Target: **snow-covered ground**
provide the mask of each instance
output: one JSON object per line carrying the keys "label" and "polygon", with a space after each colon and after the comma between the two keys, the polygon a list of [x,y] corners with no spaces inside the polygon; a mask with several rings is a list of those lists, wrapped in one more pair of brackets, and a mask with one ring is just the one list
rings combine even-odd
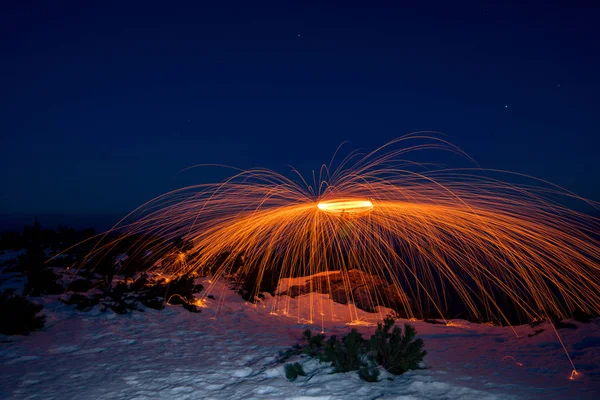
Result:
{"label": "snow-covered ground", "polygon": [[[178,306],[170,306],[162,311],[149,310],[122,316],[110,312],[102,313],[96,308],[88,313],[79,312],[51,297],[46,298],[47,325],[42,331],[26,336],[0,336],[0,398],[29,399],[356,399],[564,399],[600,399],[600,321],[578,325],[580,329],[559,331],[580,373],[570,381],[571,366],[553,329],[547,324],[540,325],[546,330],[535,337],[526,337],[535,330],[527,325],[515,328],[521,337],[517,338],[511,329],[456,321],[449,326],[412,321],[429,352],[425,359],[427,368],[397,376],[381,375],[382,381],[375,383],[362,382],[356,373],[329,374],[327,367],[311,359],[299,357],[291,359],[302,363],[308,375],[290,383],[285,377],[283,365],[275,362],[278,353],[294,344],[307,327],[330,334],[347,332],[348,307],[331,302],[322,295],[304,295],[292,300],[286,296],[276,299],[268,298],[258,305],[247,303],[220,281],[209,287],[216,300],[209,300],[200,314],[191,313]],[[365,325],[356,326],[367,337],[375,328],[365,323],[375,321],[381,316],[354,310]],[[311,311],[316,324],[305,324]],[[320,321],[322,309],[328,310]],[[287,316],[280,310],[287,308]]]}

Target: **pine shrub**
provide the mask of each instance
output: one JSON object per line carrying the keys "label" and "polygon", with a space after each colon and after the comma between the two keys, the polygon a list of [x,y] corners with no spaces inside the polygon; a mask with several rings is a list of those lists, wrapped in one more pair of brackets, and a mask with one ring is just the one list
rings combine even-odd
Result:
{"label": "pine shrub", "polygon": [[90,298],[86,296],[76,293],[74,293],[66,300],[61,299],[60,301],[68,305],[75,305],[76,310],[86,312],[90,310],[99,303],[99,296],[94,296]]}
{"label": "pine shrub", "polygon": [[264,298],[263,293],[268,293],[271,295],[275,295],[279,278],[278,269],[274,268],[262,268],[258,266],[262,263],[259,258],[254,266],[246,266],[244,269],[246,273],[238,274],[236,286],[238,294],[244,299],[254,303]]}
{"label": "pine shrub", "polygon": [[363,339],[361,334],[355,329],[351,329],[353,330],[339,341],[334,335],[326,342],[324,359],[331,362],[335,372],[346,372],[358,370],[361,365],[362,358],[365,353],[364,339]]}
{"label": "pine shrub", "polygon": [[[295,355],[305,354],[322,362],[330,362],[334,372],[342,372],[357,371],[360,378],[368,382],[377,382],[380,372],[378,366],[383,366],[390,374],[398,375],[412,369],[417,369],[427,352],[423,348],[423,340],[415,338],[417,332],[410,324],[405,324],[403,333],[400,327],[394,327],[394,318],[386,318],[383,323],[379,323],[376,332],[366,341],[356,329],[339,339],[335,335],[326,340],[323,334],[313,335],[310,330],[305,330],[304,336],[305,345],[296,344],[279,356],[280,363]],[[286,377],[289,369],[292,375],[291,364],[286,364]]]}
{"label": "pine shrub", "polygon": [[427,353],[423,348],[424,343],[421,338],[415,340],[416,331],[412,325],[405,324],[404,329],[404,335],[400,328],[394,325],[394,320],[390,318],[386,318],[383,323],[378,323],[378,327],[375,333],[371,338],[368,344],[369,350],[372,352],[376,362],[384,367],[389,372],[395,375],[401,374],[409,370],[419,368],[419,364]]}
{"label": "pine shrub", "polygon": [[559,321],[554,321],[552,322],[554,325],[556,329],[578,329],[577,325],[569,322],[561,321],[563,320],[557,320]]}
{"label": "pine shrub", "polygon": [[34,304],[26,298],[22,296],[15,295],[9,290],[4,290],[0,298],[0,333],[10,335],[26,335],[35,330],[41,329],[45,324],[45,315],[36,315],[43,309],[43,305]]}
{"label": "pine shrub", "polygon": [[122,314],[127,314],[130,309],[128,306],[128,304],[122,301],[118,301],[120,302],[106,302],[102,305],[106,308],[101,309],[105,312],[108,308],[117,314],[124,315]]}
{"label": "pine shrub", "polygon": [[321,334],[313,335],[310,329],[304,330],[304,337],[306,344],[303,349],[303,353],[308,355],[312,357],[316,357],[323,349],[324,340],[326,335]]}
{"label": "pine shrub", "polygon": [[24,290],[26,294],[36,297],[46,294],[52,295],[64,293],[64,288],[57,282],[58,276],[50,268],[38,267],[27,271],[27,276],[28,280]]}
{"label": "pine shrub", "polygon": [[88,292],[89,290],[93,288],[93,286],[92,282],[86,279],[77,279],[75,280],[74,280],[67,286],[66,290],[73,292]]}
{"label": "pine shrub", "polygon": [[572,323],[563,321],[561,318],[556,315],[552,313],[549,313],[549,317],[550,321],[554,326],[557,329],[578,329],[577,325],[576,325]]}
{"label": "pine shrub", "polygon": [[130,290],[133,291],[140,291],[146,288],[146,286],[149,282],[148,275],[145,273],[143,273],[135,280],[129,285]]}
{"label": "pine shrub", "polygon": [[121,300],[125,294],[126,293],[128,292],[128,286],[123,282],[119,282],[111,291],[109,295],[112,298],[116,301],[121,301]]}
{"label": "pine shrub", "polygon": [[158,297],[145,297],[140,300],[143,305],[149,308],[155,309],[158,310],[163,310],[165,307],[165,302],[164,298]]}
{"label": "pine shrub", "polygon": [[285,364],[284,368],[287,380],[293,381],[299,376],[306,376],[306,374],[303,369],[302,365],[297,362],[293,364]]}
{"label": "pine shrub", "polygon": [[194,278],[189,275],[183,275],[172,281],[168,284],[167,289],[169,295],[178,295],[187,300],[193,299],[193,294],[198,291],[194,282]]}
{"label": "pine shrub", "polygon": [[367,357],[364,361],[362,361],[358,370],[358,374],[361,379],[367,382],[377,382],[379,379],[380,372],[377,365],[371,357]]}
{"label": "pine shrub", "polygon": [[323,348],[325,336],[321,334],[313,335],[310,329],[306,329],[303,333],[303,338],[304,344],[295,344],[284,352],[280,352],[278,360],[281,363],[296,355],[305,354],[314,358],[318,358],[322,361],[327,361],[323,359],[324,355],[324,348]]}
{"label": "pine shrub", "polygon": [[580,309],[576,309],[573,313],[573,319],[578,322],[585,323],[589,323],[594,317],[594,315],[583,311]]}
{"label": "pine shrub", "polygon": [[534,331],[536,332],[528,334],[528,337],[531,337],[536,336],[540,334],[546,330],[541,328],[536,330]]}

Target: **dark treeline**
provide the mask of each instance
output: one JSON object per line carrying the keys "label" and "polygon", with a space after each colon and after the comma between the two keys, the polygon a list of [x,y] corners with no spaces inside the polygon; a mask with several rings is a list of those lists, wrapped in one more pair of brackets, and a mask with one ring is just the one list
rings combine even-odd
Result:
{"label": "dark treeline", "polygon": [[[181,305],[190,312],[201,312],[196,306],[194,294],[203,289],[189,273],[170,279],[149,276],[146,272],[159,260],[165,263],[173,262],[182,251],[189,250],[189,244],[181,239],[165,242],[158,238],[140,235],[130,235],[117,232],[99,235],[91,228],[78,230],[62,226],[55,230],[44,228],[37,217],[31,225],[25,226],[22,231],[5,232],[0,235],[0,253],[18,251],[17,255],[9,254],[4,260],[0,260],[0,279],[7,279],[7,284],[0,293],[0,334],[26,334],[44,327],[43,302],[39,299],[46,296],[58,295],[61,302],[74,306],[77,311],[88,311],[94,307],[99,307],[101,311],[111,310],[119,315],[135,311],[142,311],[146,308],[163,309],[166,304]],[[101,245],[101,251],[94,255],[89,255],[96,245]],[[145,251],[152,247],[155,251]]]}
{"label": "dark treeline", "polygon": [[0,233],[0,250],[9,250],[30,249],[34,246],[52,250],[54,252],[63,250],[71,246],[84,241],[96,235],[95,228],[76,229],[61,225],[56,229],[52,229],[43,227],[37,217],[36,217],[31,225],[27,225],[20,231],[7,231]]}
{"label": "dark treeline", "polygon": [[[102,243],[114,242],[90,258],[89,253],[100,238],[92,228],[78,230],[60,225],[56,230],[44,228],[37,217],[31,225],[25,226],[22,231],[0,233],[0,251],[24,250],[18,258],[2,263],[5,272],[19,273],[27,277],[24,295],[63,294],[68,291],[83,293],[93,288],[102,289],[105,297],[114,292],[113,279],[118,273],[127,282],[147,271],[159,261],[163,270],[178,269],[179,257],[183,255],[186,260],[197,260],[202,249],[195,249],[191,242],[181,239],[165,241],[157,237],[111,233]],[[489,297],[483,296],[475,281],[466,274],[461,275],[466,288],[471,291],[471,300],[478,313],[465,306],[465,300],[461,295],[435,267],[424,262],[399,248],[395,256],[398,274],[396,284],[400,292],[392,287],[391,270],[383,271],[375,265],[353,264],[345,252],[342,264],[348,266],[337,278],[331,277],[325,284],[315,277],[304,287],[293,287],[288,294],[293,297],[313,291],[320,291],[331,296],[334,301],[345,304],[351,301],[359,308],[372,313],[378,304],[390,308],[405,318],[413,316],[420,319],[446,318],[451,319],[461,318],[476,322],[492,322],[518,324],[530,322],[532,317],[524,313],[519,304],[490,285],[486,287]],[[275,294],[283,264],[285,253],[264,255],[223,252],[203,266],[202,274],[211,274],[221,269],[227,276],[234,276],[234,287],[245,300],[258,301],[264,292]],[[69,285],[59,284],[56,267],[69,269],[75,278]],[[592,316],[577,309],[566,309],[563,314],[588,319]],[[422,293],[423,289],[414,283],[415,278],[427,282],[431,299]],[[320,257],[330,257],[329,264],[336,265],[333,254],[325,254]],[[553,316],[549,310],[536,310],[540,315]],[[401,300],[404,295],[410,303],[410,312]],[[307,253],[299,262],[310,262],[311,255]],[[59,252],[65,252],[59,258],[48,261]],[[413,275],[399,272],[410,268]],[[371,276],[372,271],[380,271],[379,275]],[[125,259],[120,254],[128,254]],[[453,260],[447,260],[449,266]],[[352,293],[347,293],[348,286]]]}

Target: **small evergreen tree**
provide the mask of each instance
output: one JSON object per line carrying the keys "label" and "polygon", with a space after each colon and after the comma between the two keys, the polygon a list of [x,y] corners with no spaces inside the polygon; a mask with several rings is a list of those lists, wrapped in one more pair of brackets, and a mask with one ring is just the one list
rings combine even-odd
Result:
{"label": "small evergreen tree", "polygon": [[299,376],[306,376],[306,374],[303,369],[302,365],[297,362],[293,364],[285,364],[284,368],[287,380],[293,381]]}
{"label": "small evergreen tree", "polygon": [[361,335],[355,328],[350,333],[343,337],[341,341],[334,336],[333,336],[326,342],[325,351],[325,359],[331,362],[335,372],[345,372],[358,370],[361,364],[364,352],[364,340]]}
{"label": "small evergreen tree", "polygon": [[377,364],[381,365],[389,372],[395,375],[401,374],[409,370],[419,368],[419,364],[427,353],[426,351],[422,349],[424,344],[421,338],[415,340],[416,332],[413,326],[405,323],[403,335],[400,328],[396,326],[391,330],[394,325],[394,319],[388,318],[382,323],[378,323],[378,327],[375,333],[371,338],[368,345],[369,350],[373,352]]}

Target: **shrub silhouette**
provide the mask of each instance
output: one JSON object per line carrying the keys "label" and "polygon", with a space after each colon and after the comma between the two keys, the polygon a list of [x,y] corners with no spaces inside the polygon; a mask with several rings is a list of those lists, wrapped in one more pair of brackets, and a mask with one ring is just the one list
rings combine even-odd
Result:
{"label": "shrub silhouette", "polygon": [[368,358],[362,362],[358,372],[359,377],[363,380],[369,382],[377,382],[380,374],[377,364],[370,358]]}
{"label": "shrub silhouette", "polygon": [[161,310],[165,308],[165,302],[164,298],[141,298],[141,303],[145,306],[152,309]]}
{"label": "shrub silhouette", "polygon": [[146,286],[149,282],[148,275],[145,273],[143,273],[135,280],[131,283],[129,287],[131,291],[140,291],[146,288]]}
{"label": "shrub silhouette", "polygon": [[293,381],[299,376],[306,376],[306,374],[303,369],[302,365],[296,362],[297,363],[291,364],[286,364],[284,367],[285,372],[287,380]]}
{"label": "shrub silhouette", "polygon": [[24,292],[29,295],[37,297],[43,294],[61,294],[65,292],[63,286],[57,283],[58,276],[49,268],[38,266],[27,271],[27,278],[28,280]]}
{"label": "shrub silhouette", "polygon": [[194,293],[201,291],[203,289],[202,285],[195,285],[193,276],[188,275],[183,275],[174,280],[167,284],[165,292],[167,297],[170,298],[169,303],[172,304],[185,304],[186,302],[193,301],[194,297]]}
{"label": "shrub silhouette", "polygon": [[0,298],[0,333],[10,335],[26,335],[35,330],[41,329],[44,325],[45,321],[45,316],[41,315],[37,315],[43,308],[43,306],[30,302],[27,298],[13,294],[11,290],[4,290]]}
{"label": "shrub silhouette", "polygon": [[312,357],[316,357],[323,348],[324,340],[326,336],[322,334],[312,335],[311,329],[306,329],[304,332],[304,339],[306,340],[306,344],[303,349],[303,353],[308,355]]}
{"label": "shrub silhouette", "polygon": [[[378,327],[375,333],[371,338],[368,344],[369,349],[372,353],[377,364],[381,365],[389,372],[395,375],[401,374],[409,370],[419,368],[419,364],[427,353],[426,351],[422,349],[424,344],[421,338],[415,340],[416,331],[412,325],[404,324],[404,335],[400,328],[394,325],[394,320],[390,318],[386,318],[383,323],[378,323]],[[390,332],[393,325],[394,327]]]}
{"label": "shrub silhouette", "polygon": [[87,312],[87,311],[91,310],[94,306],[98,304],[100,300],[98,295],[91,298],[85,296],[77,293],[75,293],[70,296],[68,300],[61,299],[60,301],[68,305],[76,304],[75,308],[79,311]]}
{"label": "shrub silhouette", "polygon": [[326,354],[324,359],[331,362],[335,372],[346,372],[358,370],[361,365],[362,359],[365,353],[364,342],[365,342],[361,335],[355,328],[350,333],[343,337],[341,341],[334,336],[331,337],[326,343],[324,353]]}
{"label": "shrub silhouette", "polygon": [[90,281],[86,279],[76,279],[71,282],[67,286],[66,290],[73,292],[86,292],[93,288],[94,284]]}
{"label": "shrub silhouette", "polygon": [[418,369],[420,363],[427,353],[423,348],[423,340],[415,338],[417,332],[410,324],[405,324],[403,333],[401,328],[394,326],[394,318],[386,318],[383,322],[378,324],[377,330],[367,342],[356,329],[339,339],[335,336],[331,336],[327,341],[323,334],[313,335],[309,329],[304,332],[305,345],[295,344],[292,348],[281,354],[278,360],[282,362],[294,355],[305,354],[322,362],[330,362],[334,372],[341,372],[358,371],[359,377],[367,382],[377,382],[379,375],[378,366],[383,366],[390,374],[399,375],[411,369]]}
{"label": "shrub silhouette", "polygon": [[595,316],[592,314],[585,312],[580,309],[576,309],[573,313],[573,319],[578,322],[587,323],[591,322],[591,321]]}

